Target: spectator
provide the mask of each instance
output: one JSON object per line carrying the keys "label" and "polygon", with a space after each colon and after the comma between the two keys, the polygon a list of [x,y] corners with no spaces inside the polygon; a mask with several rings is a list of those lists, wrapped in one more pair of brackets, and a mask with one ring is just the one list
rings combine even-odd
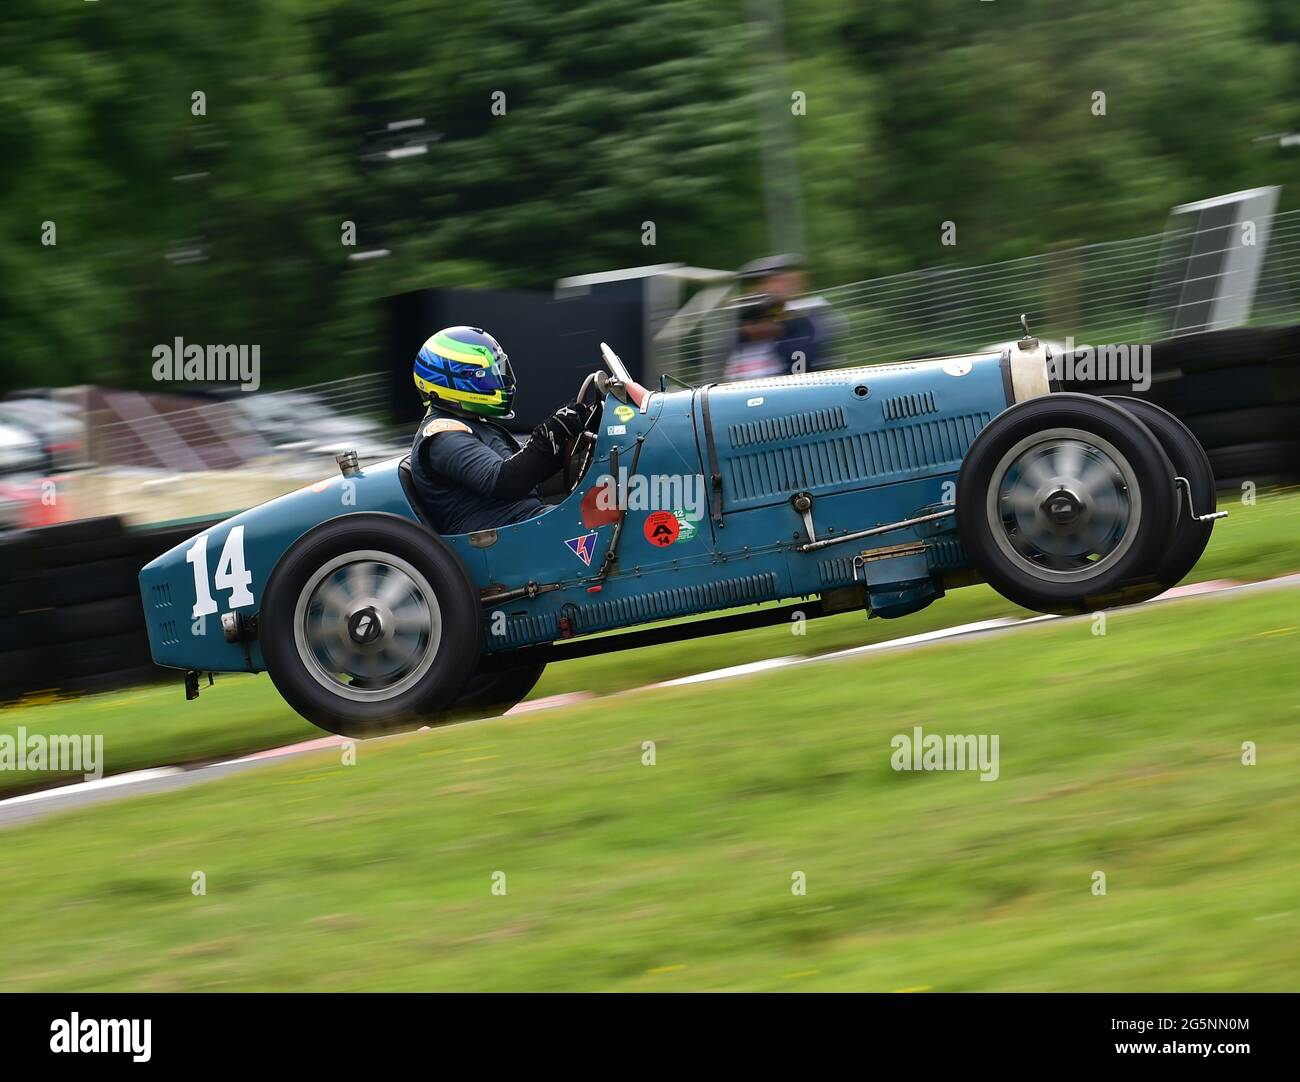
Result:
{"label": "spectator", "polygon": [[800,256],[787,254],[760,258],[745,265],[737,272],[737,282],[746,294],[739,301],[738,337],[736,347],[727,364],[727,378],[735,379],[809,371],[828,366],[834,341],[838,334],[837,320],[828,303],[821,297],[806,294],[806,278]]}
{"label": "spectator", "polygon": [[727,361],[725,373],[727,380],[734,381],[786,374],[790,372],[785,356],[779,351],[783,330],[781,315],[782,305],[769,294],[753,294],[740,297],[733,306],[737,314],[737,342]]}

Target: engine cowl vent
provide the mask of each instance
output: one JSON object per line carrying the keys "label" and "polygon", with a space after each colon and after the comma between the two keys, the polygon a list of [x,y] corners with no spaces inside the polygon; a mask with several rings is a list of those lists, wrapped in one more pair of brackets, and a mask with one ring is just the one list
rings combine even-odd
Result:
{"label": "engine cowl vent", "polygon": [[734,424],[728,427],[728,436],[732,447],[737,448],[766,443],[781,443],[804,436],[848,428],[844,412],[840,406],[790,414]]}
{"label": "engine cowl vent", "polygon": [[918,420],[876,431],[834,433],[807,440],[729,451],[723,459],[725,506],[731,510],[741,510],[786,498],[799,490],[815,493],[891,483],[921,470],[956,469],[974,439],[991,418],[986,411]]}
{"label": "engine cowl vent", "polygon": [[883,409],[886,420],[894,420],[919,416],[938,411],[933,392],[928,392],[900,395],[883,400]]}

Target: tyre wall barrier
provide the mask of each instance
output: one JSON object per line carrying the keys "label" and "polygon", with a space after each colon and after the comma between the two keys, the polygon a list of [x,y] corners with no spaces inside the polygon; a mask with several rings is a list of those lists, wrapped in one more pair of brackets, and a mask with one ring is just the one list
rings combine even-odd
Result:
{"label": "tyre wall barrier", "polygon": [[138,585],[139,570],[157,556],[213,524],[204,522],[150,529],[127,529],[119,518],[104,516],[0,536],[0,701],[49,692],[105,690],[155,680],[178,679],[179,674],[152,664]]}
{"label": "tyre wall barrier", "polygon": [[[1300,481],[1300,326],[1244,328],[1194,334],[1150,344],[1150,387],[1135,391],[1130,383],[1099,384],[1094,380],[1061,378],[1060,389],[1095,394],[1121,394],[1144,398],[1173,412],[1186,424],[1207,451],[1219,489],[1237,489],[1246,480],[1260,484]],[[1062,375],[1074,371],[1067,356]]]}

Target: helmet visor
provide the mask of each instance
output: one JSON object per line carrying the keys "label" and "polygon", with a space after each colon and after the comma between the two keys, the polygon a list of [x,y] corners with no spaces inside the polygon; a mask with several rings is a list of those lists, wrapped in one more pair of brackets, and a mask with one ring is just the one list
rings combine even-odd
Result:
{"label": "helmet visor", "polygon": [[502,356],[486,367],[469,363],[450,360],[444,361],[452,389],[487,395],[491,395],[503,390],[513,389],[514,379],[507,360]]}

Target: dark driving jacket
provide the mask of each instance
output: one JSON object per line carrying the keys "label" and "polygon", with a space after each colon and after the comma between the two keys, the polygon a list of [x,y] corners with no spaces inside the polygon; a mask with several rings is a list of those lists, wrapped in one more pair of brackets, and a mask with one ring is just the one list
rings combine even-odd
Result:
{"label": "dark driving jacket", "polygon": [[[417,429],[410,458],[411,476],[421,505],[440,534],[458,534],[499,527],[538,515],[545,509],[538,487],[541,481],[559,468],[559,463],[532,451],[538,462],[528,471],[511,471],[512,479],[506,484],[501,473],[503,463],[522,453],[521,446],[507,429],[485,418],[449,413],[432,406]],[[469,432],[452,428],[447,422],[468,426]]]}

